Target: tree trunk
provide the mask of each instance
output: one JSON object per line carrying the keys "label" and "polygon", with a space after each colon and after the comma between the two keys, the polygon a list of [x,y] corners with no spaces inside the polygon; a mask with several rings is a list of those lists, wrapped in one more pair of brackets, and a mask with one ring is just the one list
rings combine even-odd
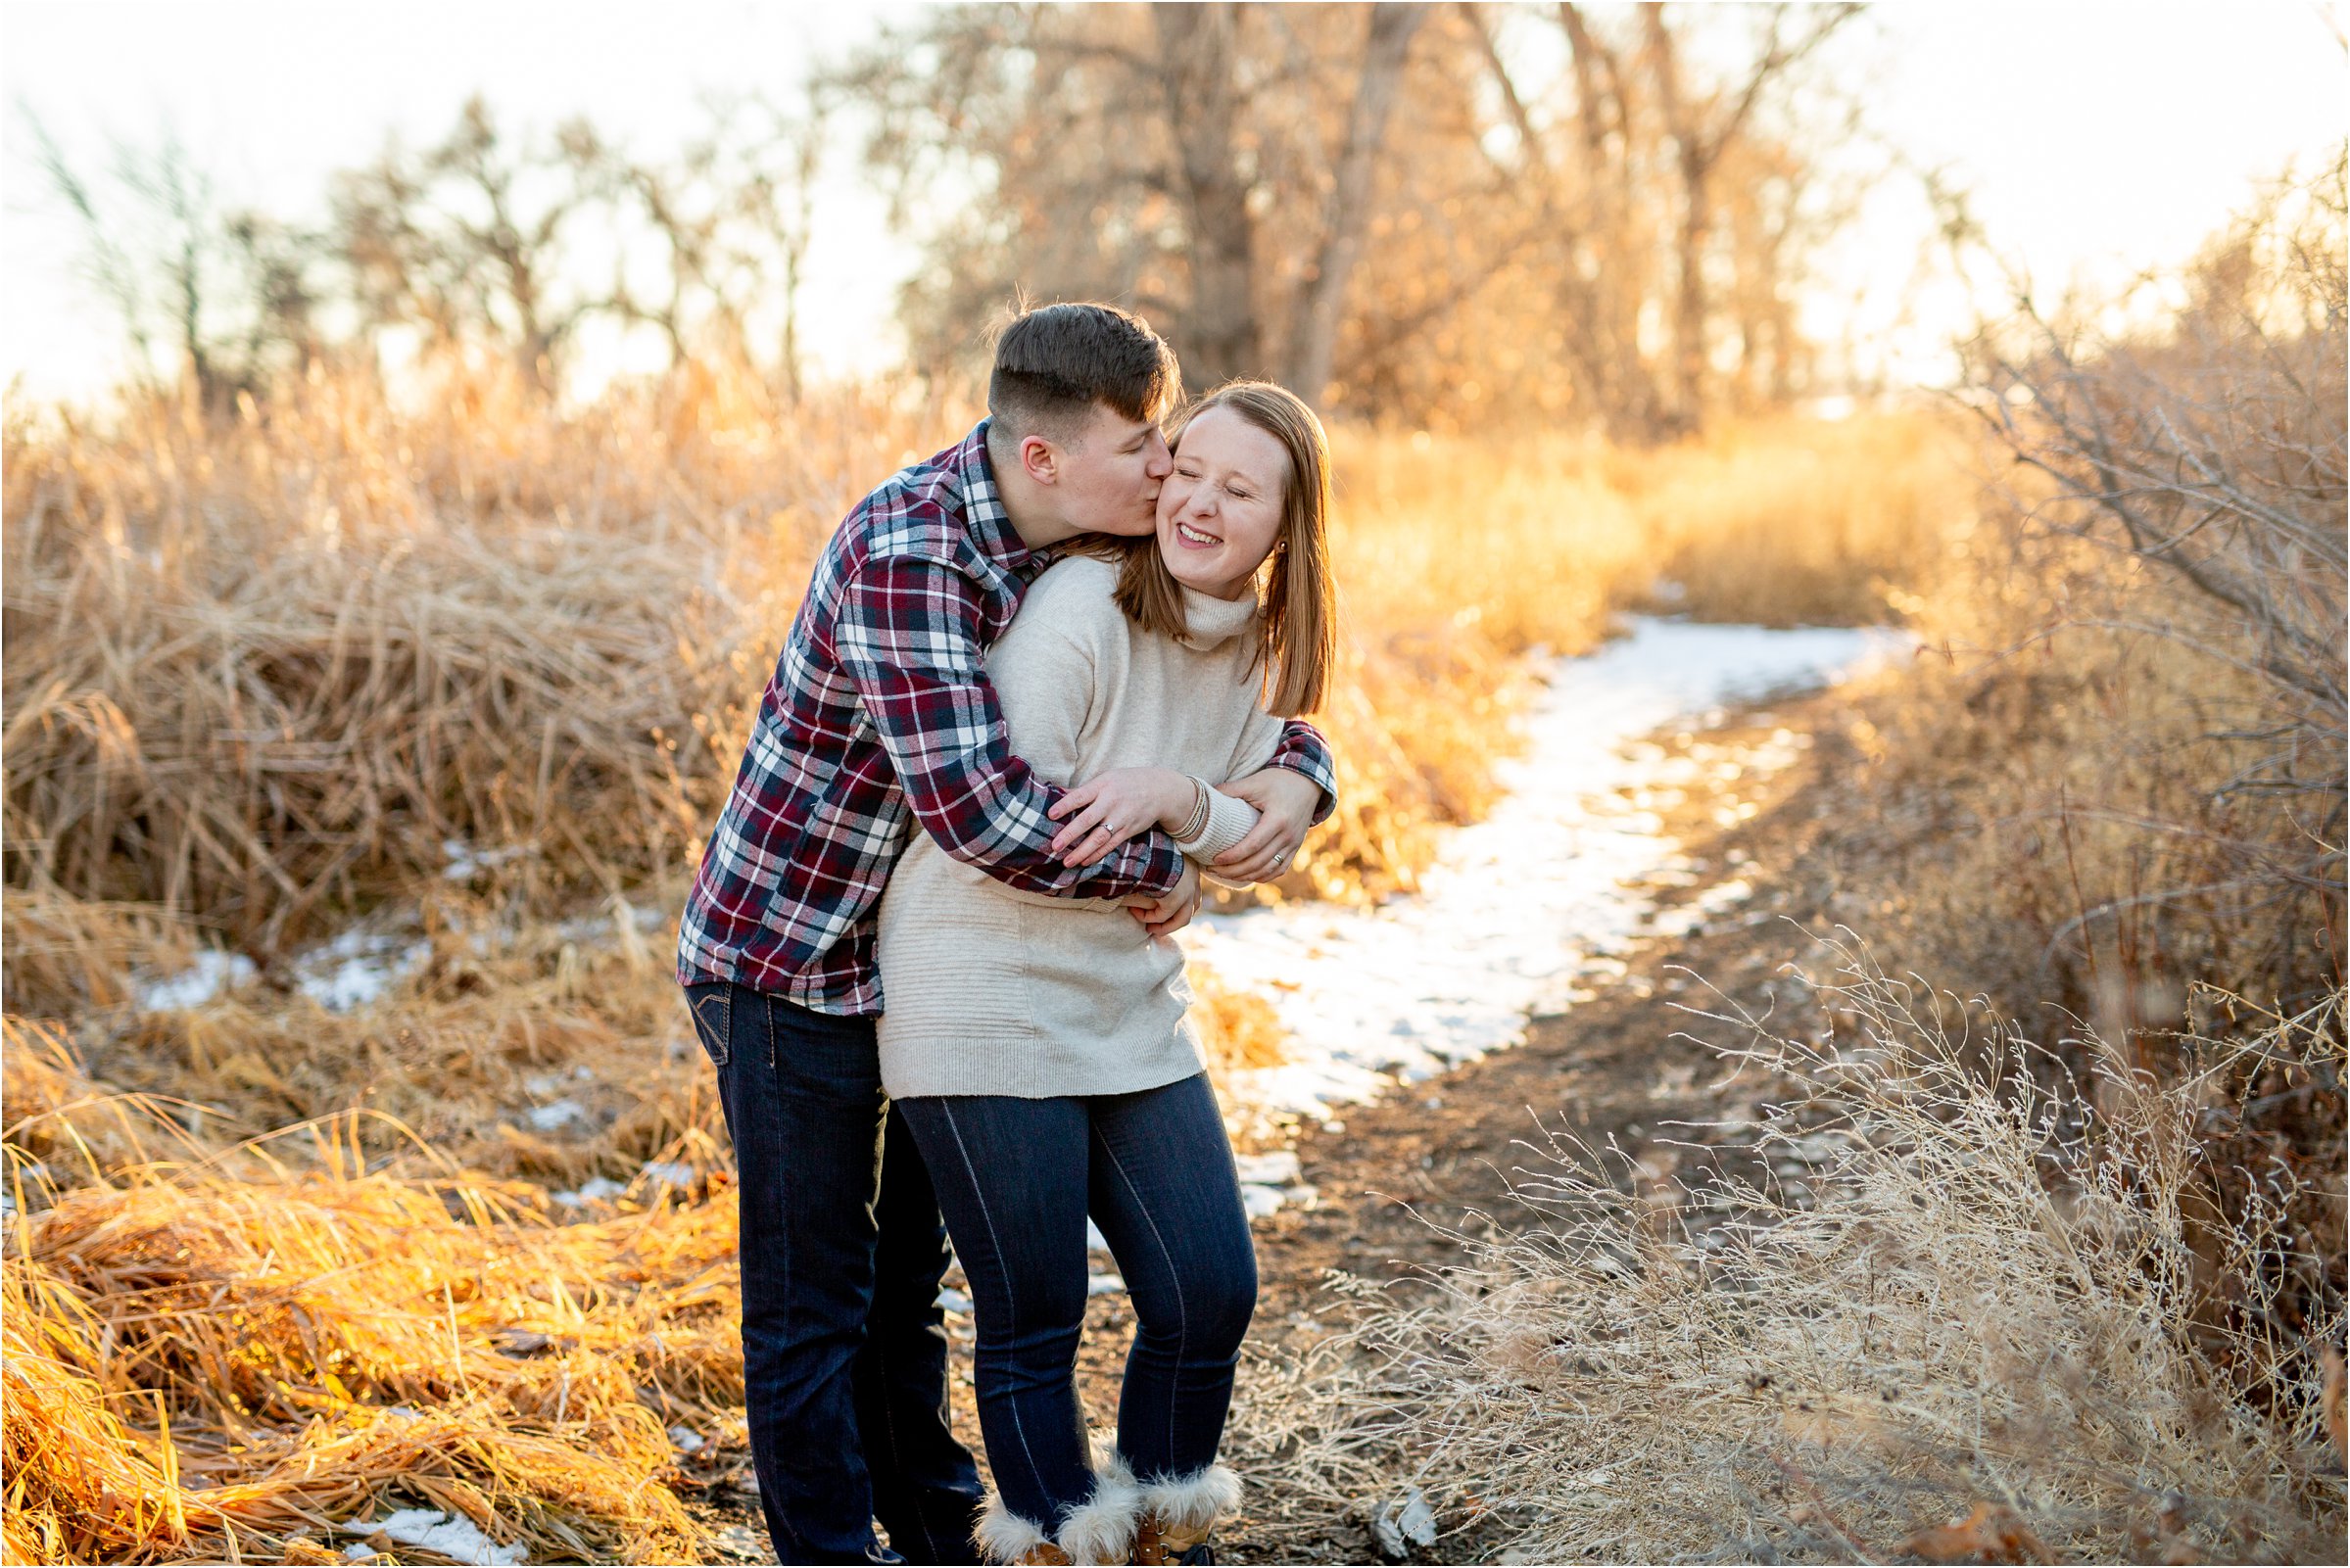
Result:
{"label": "tree trunk", "polygon": [[1358,261],[1370,213],[1377,161],[1413,37],[1427,11],[1422,4],[1395,3],[1370,5],[1367,35],[1342,152],[1338,162],[1323,241],[1315,268],[1305,283],[1306,299],[1298,319],[1286,385],[1318,408],[1328,387],[1349,281]]}
{"label": "tree trunk", "polygon": [[1179,149],[1178,176],[1186,211],[1192,296],[1178,345],[1187,386],[1194,391],[1236,376],[1266,373],[1252,285],[1254,269],[1254,223],[1247,208],[1248,184],[1239,176],[1232,136],[1238,109],[1232,76],[1239,7],[1229,3],[1192,4],[1159,3],[1152,9],[1161,50],[1167,120]]}
{"label": "tree trunk", "polygon": [[1705,333],[1707,307],[1703,261],[1711,224],[1709,181],[1714,152],[1682,98],[1675,42],[1664,23],[1661,5],[1652,2],[1641,9],[1661,116],[1672,139],[1682,185],[1683,206],[1676,259],[1677,273],[1673,324],[1671,421],[1681,431],[1693,430],[1701,420],[1706,356]]}

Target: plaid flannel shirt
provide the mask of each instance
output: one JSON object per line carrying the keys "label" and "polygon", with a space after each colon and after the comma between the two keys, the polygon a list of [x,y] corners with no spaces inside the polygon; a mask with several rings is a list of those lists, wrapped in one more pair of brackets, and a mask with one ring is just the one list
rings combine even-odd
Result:
{"label": "plaid flannel shirt", "polygon": [[[1179,879],[1183,858],[1168,834],[1152,829],[1089,867],[1068,868],[1052,855],[1050,808],[1064,792],[1013,755],[983,654],[1011,623],[1027,587],[1054,555],[1026,548],[1004,511],[986,456],[984,421],[957,445],[892,477],[853,509],[821,555],[764,694],[731,795],[708,842],[680,927],[679,981],[734,981],[831,1015],[878,1015],[884,1004],[875,957],[874,911],[916,820],[948,852],[1015,887],[1056,895],[1108,898],[1166,891]],[[1272,762],[1314,780],[1323,793],[1317,820],[1335,806],[1334,769],[1324,740],[1310,725],[1292,720]]]}

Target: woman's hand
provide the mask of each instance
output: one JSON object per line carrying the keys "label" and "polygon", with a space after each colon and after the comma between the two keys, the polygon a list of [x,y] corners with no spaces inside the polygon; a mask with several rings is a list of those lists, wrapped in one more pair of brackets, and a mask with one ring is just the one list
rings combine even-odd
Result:
{"label": "woman's hand", "polygon": [[1236,883],[1272,880],[1289,871],[1311,826],[1321,792],[1312,781],[1289,769],[1268,768],[1220,787],[1223,792],[1252,804],[1260,814],[1256,826],[1236,844],[1216,859],[1212,867],[1219,878]]}
{"label": "woman's hand", "polygon": [[1153,940],[1184,927],[1198,911],[1203,896],[1198,866],[1186,857],[1181,876],[1174,889],[1155,899],[1142,896],[1126,899],[1126,907]]}
{"label": "woman's hand", "polygon": [[1050,816],[1064,823],[1050,846],[1066,866],[1089,866],[1134,836],[1157,825],[1172,832],[1181,828],[1190,817],[1198,795],[1190,777],[1162,767],[1112,770],[1071,789],[1050,809]]}

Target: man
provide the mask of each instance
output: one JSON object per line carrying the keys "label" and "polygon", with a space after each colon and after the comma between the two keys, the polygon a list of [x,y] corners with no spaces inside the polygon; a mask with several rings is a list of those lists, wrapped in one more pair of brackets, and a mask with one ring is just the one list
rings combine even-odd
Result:
{"label": "man", "polygon": [[[1054,895],[1126,900],[1154,934],[1179,927],[1198,906],[1197,873],[1156,829],[1128,840],[1013,756],[982,659],[1058,546],[1083,532],[1148,535],[1170,458],[1159,425],[1180,389],[1175,356],[1143,322],[1104,305],[1055,305],[1020,316],[998,339],[987,419],[957,445],[891,478],[852,511],[820,557],[766,691],[731,796],[709,843],[682,924],[678,974],[713,1064],[739,1164],[746,1399],[752,1450],[768,1529],[785,1562],[893,1561],[872,1534],[876,1514],[905,1560],[967,1563],[982,1495],[973,1461],[946,1422],[946,1341],[935,1297],[948,1253],[929,1175],[882,1096],[873,1021],[884,1007],[873,956],[875,906],[915,824],[947,851],[1014,886]],[[1277,875],[1335,797],[1330,755],[1313,728],[1293,721],[1271,768],[1226,787],[1263,813],[1256,831],[1218,864],[1238,880]]]}

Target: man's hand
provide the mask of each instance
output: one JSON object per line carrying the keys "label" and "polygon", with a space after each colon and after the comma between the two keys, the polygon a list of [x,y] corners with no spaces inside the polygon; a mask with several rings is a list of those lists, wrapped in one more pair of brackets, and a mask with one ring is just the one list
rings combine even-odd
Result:
{"label": "man's hand", "polygon": [[1063,823],[1050,848],[1068,867],[1093,864],[1135,835],[1156,826],[1175,831],[1187,820],[1198,796],[1190,778],[1163,767],[1111,770],[1067,791],[1048,814]]}
{"label": "man's hand", "polygon": [[1126,906],[1153,939],[1166,935],[1187,925],[1196,913],[1201,903],[1200,874],[1195,863],[1185,858],[1180,879],[1175,887],[1157,899],[1139,896],[1126,900]]}
{"label": "man's hand", "polygon": [[1319,786],[1298,773],[1284,768],[1268,768],[1221,787],[1223,792],[1246,801],[1260,812],[1257,824],[1241,840],[1212,863],[1219,877],[1237,883],[1272,880],[1289,870],[1308,832],[1320,799]]}

